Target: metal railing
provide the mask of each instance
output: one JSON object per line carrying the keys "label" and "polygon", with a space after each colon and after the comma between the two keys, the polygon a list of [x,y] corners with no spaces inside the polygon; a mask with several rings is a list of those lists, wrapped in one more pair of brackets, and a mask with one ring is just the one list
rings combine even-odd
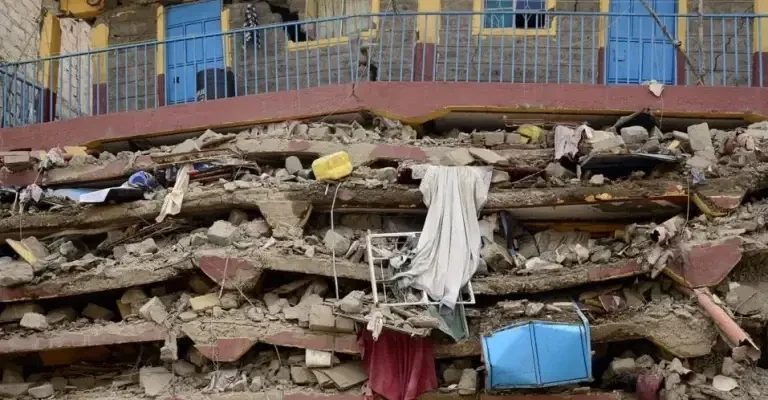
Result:
{"label": "metal railing", "polygon": [[[3,90],[3,126],[16,126],[43,121],[43,114],[59,119],[144,109],[217,98],[250,95],[362,81],[416,81],[610,84],[638,84],[651,79],[671,85],[694,85],[699,75],[707,86],[763,86],[767,66],[759,49],[763,49],[761,31],[768,15],[742,14],[658,15],[676,41],[670,41],[649,14],[547,11],[522,13],[501,12],[479,12],[400,13],[341,17],[275,24],[196,36],[141,43],[6,65],[0,80]],[[54,87],[43,102],[41,89],[27,90],[16,81],[21,76],[23,82],[43,82],[34,87]],[[685,63],[681,49],[687,53],[693,67]]]}

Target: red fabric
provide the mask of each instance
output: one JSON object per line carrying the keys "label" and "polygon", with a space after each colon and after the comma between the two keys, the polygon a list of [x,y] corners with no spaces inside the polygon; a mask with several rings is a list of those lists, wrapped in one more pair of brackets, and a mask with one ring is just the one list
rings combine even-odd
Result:
{"label": "red fabric", "polygon": [[432,343],[428,340],[413,337],[383,329],[377,341],[374,341],[370,331],[363,329],[358,338],[358,342],[365,367],[369,375],[369,386],[372,391],[388,400],[413,400],[423,393],[434,389],[438,387]]}
{"label": "red fabric", "polygon": [[646,374],[638,376],[636,386],[636,391],[639,400],[659,400],[659,392],[662,383],[662,379],[660,376],[653,374]]}

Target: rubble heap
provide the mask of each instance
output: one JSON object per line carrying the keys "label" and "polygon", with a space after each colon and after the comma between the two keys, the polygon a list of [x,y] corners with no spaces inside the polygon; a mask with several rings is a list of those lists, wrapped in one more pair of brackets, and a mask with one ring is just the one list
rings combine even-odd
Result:
{"label": "rubble heap", "polygon": [[[345,124],[282,122],[231,133],[207,132],[179,143],[132,152],[74,147],[3,153],[0,235],[5,242],[0,255],[0,352],[4,358],[0,397],[19,398],[185,398],[235,398],[238,393],[249,396],[366,395],[380,384],[363,351],[367,334],[383,342],[389,331],[426,345],[434,357],[434,389],[457,397],[504,391],[493,385],[483,338],[529,323],[579,325],[583,314],[591,353],[590,379],[567,385],[515,389],[522,394],[559,393],[647,399],[761,399],[768,395],[768,381],[760,349],[765,345],[768,302],[762,268],[768,249],[763,190],[768,188],[768,121],[724,132],[699,123],[681,131],[662,131],[653,115],[643,110],[600,130],[586,125],[519,124],[497,131],[427,133],[385,118]],[[460,295],[453,326],[446,326],[445,312],[416,290],[390,281],[418,248],[428,209],[419,190],[422,166],[482,167],[490,173],[490,187],[478,221],[481,244],[477,269]]]}

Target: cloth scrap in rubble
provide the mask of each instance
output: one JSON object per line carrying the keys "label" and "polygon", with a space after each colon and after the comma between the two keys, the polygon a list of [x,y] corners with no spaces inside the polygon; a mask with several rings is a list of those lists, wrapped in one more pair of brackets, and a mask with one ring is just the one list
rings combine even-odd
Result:
{"label": "cloth scrap in rubble", "polygon": [[486,201],[491,181],[492,167],[453,167],[421,165],[414,167],[415,175],[424,175],[420,187],[428,212],[411,265],[411,269],[394,275],[393,280],[398,280],[401,287],[409,286],[426,292],[429,297],[452,309],[456,304],[461,288],[467,284],[476,271],[480,260],[481,238],[478,215]]}
{"label": "cloth scrap in rubble", "polygon": [[364,365],[368,372],[369,378],[369,386],[374,395],[378,395],[388,400],[410,400],[418,398],[422,393],[433,390],[438,387],[433,351],[433,346],[429,338],[422,338],[410,337],[404,334],[384,330],[375,342],[369,330],[363,330],[359,333],[358,341]]}

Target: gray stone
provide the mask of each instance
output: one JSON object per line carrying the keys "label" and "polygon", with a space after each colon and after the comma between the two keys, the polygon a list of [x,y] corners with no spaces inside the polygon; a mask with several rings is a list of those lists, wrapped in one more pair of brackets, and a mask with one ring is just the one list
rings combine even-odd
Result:
{"label": "gray stone", "polygon": [[644,144],[649,138],[649,133],[644,127],[640,126],[629,126],[621,129],[621,136],[625,144],[629,147],[633,147],[638,148]]}
{"label": "gray stone", "polygon": [[233,241],[234,235],[236,231],[235,227],[227,221],[219,220],[214,223],[207,231],[207,237],[210,242],[217,245],[224,246],[229,245]]}
{"label": "gray stone", "polygon": [[691,167],[697,169],[704,170],[711,166],[714,161],[709,158],[704,156],[698,155],[694,155],[693,157],[687,160],[686,164]]}
{"label": "gray stone", "polygon": [[545,171],[547,177],[552,178],[557,178],[563,180],[568,180],[575,177],[576,175],[575,173],[562,166],[562,165],[556,162],[551,162],[546,166]]}
{"label": "gray stone", "polygon": [[174,375],[163,367],[142,367],[139,372],[139,380],[140,386],[144,389],[145,395],[152,397],[157,396],[166,390],[170,385]]}
{"label": "gray stone", "polygon": [[492,173],[491,183],[494,184],[502,183],[511,181],[510,180],[510,176],[508,172],[494,169]]}
{"label": "gray stone", "polygon": [[308,135],[310,139],[315,140],[325,140],[329,139],[332,135],[331,134],[330,127],[326,126],[321,126],[317,127],[310,127],[308,131]]}
{"label": "gray stone", "polygon": [[114,313],[110,310],[92,303],[88,303],[82,312],[82,315],[87,318],[94,320],[112,320],[114,317]]}
{"label": "gray stone", "polygon": [[505,249],[499,244],[491,242],[483,246],[481,253],[481,258],[486,261],[487,266],[495,272],[502,272],[507,271],[515,267],[512,260],[509,255],[507,249]]}
{"label": "gray stone", "polygon": [[687,128],[691,148],[695,154],[696,153],[701,151],[714,153],[714,149],[710,131],[708,124],[706,122],[700,124],[692,125]]}
{"label": "gray stone", "polygon": [[179,314],[179,319],[183,322],[189,322],[194,320],[198,317],[197,313],[191,311],[187,311]]}
{"label": "gray stone", "polygon": [[443,372],[443,379],[445,385],[457,384],[460,380],[462,375],[462,370],[455,368],[452,366],[448,368]]}
{"label": "gray stone", "polygon": [[333,310],[330,306],[322,304],[316,304],[311,306],[309,317],[309,327],[311,330],[322,331],[335,331],[335,318],[333,314]]}
{"label": "gray stone", "polygon": [[20,398],[27,392],[31,385],[30,383],[5,383],[0,385],[0,397],[15,398]]}
{"label": "gray stone", "polygon": [[55,391],[62,391],[66,390],[66,387],[68,383],[67,379],[64,377],[56,376],[58,377],[52,377],[50,381]]}
{"label": "gray stone", "polygon": [[397,182],[398,178],[398,174],[397,170],[393,167],[388,167],[375,170],[376,179],[389,183],[393,183]]}
{"label": "gray stone", "polygon": [[543,310],[545,306],[543,303],[533,302],[529,302],[525,304],[525,315],[529,317],[534,317],[539,315]]}
{"label": "gray stone", "polygon": [[598,249],[591,255],[590,260],[591,261],[595,263],[601,263],[605,262],[609,260],[612,254],[610,250],[606,249]]}
{"label": "gray stone", "polygon": [[733,358],[729,357],[725,357],[723,360],[721,370],[721,374],[730,377],[737,378],[741,376],[745,372],[745,368],[734,360]]}
{"label": "gray stone", "polygon": [[263,377],[259,376],[254,376],[256,377],[253,377],[250,385],[249,388],[251,392],[260,392],[262,389],[264,385],[264,381]]}
{"label": "gray stone", "polygon": [[295,156],[291,156],[286,159],[285,164],[285,168],[288,173],[292,175],[296,175],[299,171],[303,169],[303,166],[299,158]]}
{"label": "gray stone", "polygon": [[190,152],[201,151],[194,139],[188,139],[183,142],[177,145],[172,149],[171,154],[189,153]]}
{"label": "gray stone", "polygon": [[183,360],[178,360],[173,362],[173,371],[178,375],[183,377],[187,377],[192,376],[196,374],[196,367],[191,363],[187,361]]}
{"label": "gray stone", "polygon": [[51,397],[54,395],[54,390],[53,386],[49,383],[44,384],[39,386],[28,388],[28,394],[32,397],[37,399],[41,399]]}
{"label": "gray stone", "polygon": [[77,319],[77,313],[75,309],[71,307],[64,307],[52,310],[46,314],[46,320],[49,325],[55,325],[66,322],[71,322]]}
{"label": "gray stone", "polygon": [[268,223],[263,219],[255,219],[251,221],[244,225],[244,230],[247,235],[254,238],[257,238],[269,236],[270,232],[270,227]]}
{"label": "gray stone", "polygon": [[75,245],[70,241],[66,241],[60,245],[59,249],[59,253],[70,261],[76,259],[79,251]]}
{"label": "gray stone", "polygon": [[506,139],[506,132],[502,131],[495,131],[493,132],[474,132],[472,135],[472,140],[474,144],[478,144],[488,146],[492,146],[499,145],[504,143]]}
{"label": "gray stone", "polygon": [[154,322],[158,324],[164,324],[168,316],[168,314],[165,306],[158,297],[154,297],[147,302],[139,309],[139,315],[145,320]]}
{"label": "gray stone", "polygon": [[647,153],[658,153],[661,149],[660,141],[659,140],[655,138],[651,138],[642,145],[640,149],[640,152]]}
{"label": "gray stone", "polygon": [[477,390],[477,384],[478,374],[476,370],[471,368],[463,369],[460,380],[458,384],[458,389],[459,395],[463,396],[467,396],[475,394]]}
{"label": "gray stone", "polygon": [[0,287],[12,287],[32,282],[34,278],[34,268],[29,264],[22,261],[15,261],[13,262],[0,264]]}
{"label": "gray stone", "polygon": [[226,310],[238,308],[240,304],[240,296],[238,292],[228,291],[223,293],[220,299],[221,308]]}
{"label": "gray stone", "polygon": [[12,303],[7,305],[0,314],[0,323],[13,322],[20,321],[26,313],[38,313],[42,314],[44,312],[42,307],[34,303],[28,302],[24,302],[22,303]]}
{"label": "gray stone", "polygon": [[22,374],[22,367],[15,364],[7,363],[3,366],[2,383],[7,384],[22,383],[24,382],[24,378]]}
{"label": "gray stone", "polygon": [[637,367],[634,359],[630,358],[616,358],[612,360],[609,366],[608,373],[612,374],[612,376],[619,376],[635,372]]}
{"label": "gray stone", "polygon": [[128,244],[125,246],[128,253],[133,255],[152,254],[156,253],[159,250],[155,242],[152,238],[148,238],[141,242]]}
{"label": "gray stone", "polygon": [[508,144],[525,144],[523,138],[519,133],[513,133],[507,133],[505,142]]}
{"label": "gray stone", "polygon": [[239,226],[248,220],[248,216],[246,212],[242,210],[238,209],[231,210],[228,218],[228,222],[234,226]]}
{"label": "gray stone", "polygon": [[283,298],[278,297],[275,293],[267,293],[263,296],[263,300],[267,307],[269,313],[274,315],[279,313],[285,308],[289,306],[289,304],[287,300]]}
{"label": "gray stone", "polygon": [[603,175],[601,174],[596,174],[598,175],[594,175],[590,178],[589,183],[594,186],[601,186],[605,183],[605,179]]}
{"label": "gray stone", "polygon": [[37,313],[31,312],[25,314],[21,320],[19,324],[23,327],[40,331],[43,331],[49,328],[49,326],[44,315]]}
{"label": "gray stone", "polygon": [[351,314],[356,314],[362,312],[363,307],[362,304],[362,298],[364,295],[363,291],[356,290],[349,293],[336,304],[343,312]]}
{"label": "gray stone", "polygon": [[324,240],[325,246],[330,250],[332,248],[337,256],[342,256],[348,251],[351,244],[349,239],[348,239],[336,231],[328,230],[325,235]]}
{"label": "gray stone", "polygon": [[499,155],[495,152],[491,150],[482,148],[470,148],[469,153],[476,159],[486,164],[491,165],[507,165],[509,160]]}
{"label": "gray stone", "polygon": [[311,373],[306,367],[298,366],[290,366],[290,374],[291,378],[295,384],[302,385],[307,385],[315,382],[314,374]]}
{"label": "gray stone", "polygon": [[475,161],[474,157],[472,156],[467,148],[460,148],[451,151],[441,157],[440,164],[447,166],[465,166],[471,164]]}

